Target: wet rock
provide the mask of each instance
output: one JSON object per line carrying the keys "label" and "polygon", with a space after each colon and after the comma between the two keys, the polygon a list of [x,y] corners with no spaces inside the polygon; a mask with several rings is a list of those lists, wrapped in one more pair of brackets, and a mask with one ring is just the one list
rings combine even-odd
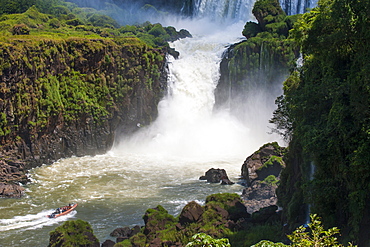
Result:
{"label": "wet rock", "polygon": [[139,225],[134,226],[131,230],[131,236],[130,237],[140,232],[141,228]]}
{"label": "wet rock", "polygon": [[285,166],[283,159],[285,148],[279,146],[276,142],[266,144],[246,159],[241,169],[242,177],[246,182],[247,188],[243,189],[242,197],[247,208],[248,213],[252,213],[269,206],[276,205],[277,203],[276,189],[279,183],[281,171]]}
{"label": "wet rock", "polygon": [[1,161],[0,159],[0,182],[9,183],[19,182],[24,183],[28,182],[28,179],[25,173],[25,163],[17,160],[2,159]]}
{"label": "wet rock", "polygon": [[127,239],[127,237],[117,237],[116,239],[116,243],[122,242],[123,241]]}
{"label": "wet rock", "polygon": [[250,186],[253,181],[258,180],[263,180],[269,176],[272,175],[279,178],[281,170],[286,166],[283,160],[283,155],[285,148],[281,147],[276,143],[269,143],[263,146],[257,151],[247,158],[242,166],[241,171],[242,179],[246,180],[248,186]]}
{"label": "wet rock", "polygon": [[221,184],[224,185],[231,185],[235,183],[231,181],[230,182],[229,178],[225,177],[222,177],[221,180]]}
{"label": "wet rock", "polygon": [[219,205],[215,204],[207,204],[206,206],[206,210],[208,211],[212,210],[216,213],[214,214],[221,216],[222,220],[225,220],[229,219],[229,215],[230,215],[228,211]]}
{"label": "wet rock", "polygon": [[277,186],[276,185],[272,185],[261,182],[255,181],[251,187],[248,187],[244,189],[241,196],[244,200],[244,204],[247,208],[248,213],[252,213],[257,211],[261,209],[262,208],[277,204],[277,200],[276,191]]}
{"label": "wet rock", "polygon": [[130,229],[129,227],[117,228],[111,233],[110,234],[111,237],[117,237],[116,241],[117,243],[126,240],[124,239],[128,239],[139,232],[140,232],[141,227],[137,225],[136,226]]}
{"label": "wet rock", "polygon": [[183,225],[185,224],[197,222],[200,218],[201,216],[204,212],[204,208],[200,205],[194,201],[192,201],[185,206],[180,214],[179,219],[180,224]]}
{"label": "wet rock", "polygon": [[132,232],[132,230],[128,227],[124,227],[122,228],[118,228],[113,231],[110,235],[112,237],[124,237],[129,238],[131,236]]}
{"label": "wet rock", "polygon": [[24,192],[24,188],[19,185],[14,184],[0,183],[0,197],[15,198],[21,197],[22,196]]}
{"label": "wet rock", "polygon": [[111,240],[106,240],[106,241],[102,243],[101,247],[113,247],[115,244],[115,242]]}
{"label": "wet rock", "polygon": [[169,214],[167,210],[165,210],[162,206],[158,205],[156,208],[148,209],[144,215],[143,218],[145,224],[143,233],[146,235],[149,235],[156,232],[166,229],[166,226],[172,224],[176,224],[176,220],[173,216]]}
{"label": "wet rock", "polygon": [[252,222],[255,223],[266,223],[275,221],[279,220],[280,216],[278,211],[278,207],[276,205],[272,205],[264,208],[261,208],[260,210],[253,213],[252,216]]}
{"label": "wet rock", "polygon": [[200,177],[199,179],[202,180],[207,180],[207,182],[212,183],[220,183],[221,180],[222,184],[229,184],[227,185],[234,184],[234,183],[230,181],[225,170],[223,169],[218,169],[210,168],[205,174],[205,175]]}
{"label": "wet rock", "polygon": [[[243,202],[240,196],[236,194],[222,193],[218,194],[215,194],[211,195],[206,198],[206,207],[210,205],[215,208],[218,213],[223,216],[223,218],[229,219],[235,221],[239,220],[241,218],[248,218],[251,216],[250,215],[247,211],[246,207]],[[224,212],[224,211],[217,208],[217,205],[223,205],[222,209],[226,210],[227,214],[227,216]],[[211,202],[216,202],[216,204],[211,204]]]}

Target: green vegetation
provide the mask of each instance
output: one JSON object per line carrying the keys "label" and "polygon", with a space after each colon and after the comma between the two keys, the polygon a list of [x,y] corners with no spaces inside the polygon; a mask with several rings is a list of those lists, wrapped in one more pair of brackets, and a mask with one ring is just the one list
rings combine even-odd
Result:
{"label": "green vegetation", "polygon": [[271,155],[267,161],[263,163],[263,167],[262,165],[258,170],[261,170],[268,167],[269,166],[273,166],[274,164],[278,164],[282,167],[285,167],[285,164],[283,160],[283,157],[275,156],[276,155]]}
{"label": "green vegetation", "polygon": [[[219,246],[228,246],[229,238],[232,245],[239,246],[238,243],[242,243],[246,239],[240,239],[243,235],[237,235],[237,230],[234,231],[230,229],[231,221],[237,222],[241,218],[249,217],[244,206],[243,206],[239,195],[226,193],[214,194],[207,197],[205,206],[201,206],[195,202],[190,202],[179,216],[175,217],[171,215],[160,205],[152,209],[148,209],[143,217],[145,224],[140,233],[121,243],[117,246],[144,246],[155,239],[160,239],[161,243],[166,243],[167,245],[184,244],[192,242],[191,246],[198,246],[199,242],[206,244],[207,241],[220,244]],[[188,212],[193,215],[199,215],[195,219],[184,221],[182,214],[189,215]]]}
{"label": "green vegetation", "polygon": [[[336,227],[331,228],[327,230],[323,228],[320,218],[316,215],[310,215],[311,222],[307,224],[308,228],[304,226],[299,227],[290,235],[288,235],[289,240],[291,241],[291,245],[286,245],[282,243],[275,243],[270,241],[264,240],[252,246],[253,247],[282,247],[286,246],[301,247],[313,246],[334,247],[343,247],[344,245],[338,243],[337,237],[339,234],[340,230]],[[353,246],[350,242],[348,246]]]}
{"label": "green vegetation", "polygon": [[243,33],[247,40],[235,45],[230,50],[226,63],[227,68],[221,67],[221,77],[218,89],[225,92],[231,92],[231,98],[252,90],[259,87],[264,88],[269,87],[275,83],[283,80],[293,66],[292,61],[299,56],[299,50],[296,44],[292,38],[288,37],[288,32],[292,27],[293,23],[297,17],[288,17],[281,8],[278,0],[257,0],[252,11],[258,21],[258,23],[250,22],[246,22]]}
{"label": "green vegetation", "polygon": [[206,246],[213,247],[229,247],[231,246],[228,239],[222,238],[224,239],[215,239],[208,235],[203,233],[199,233],[192,236],[192,241],[187,244],[186,247],[208,247]]}
{"label": "green vegetation", "polygon": [[[151,49],[137,38],[98,39],[90,40],[83,38],[49,39],[40,37],[24,38],[22,42],[17,42],[17,38],[9,38],[7,42],[0,43],[1,50],[0,57],[0,77],[8,76],[9,72],[15,69],[22,71],[22,75],[2,83],[1,91],[4,99],[10,99],[3,106],[8,108],[6,121],[1,126],[3,136],[10,133],[17,133],[27,122],[34,123],[29,125],[30,130],[40,130],[54,126],[49,126],[51,118],[56,117],[68,123],[86,117],[99,124],[112,117],[118,110],[125,111],[130,107],[130,99],[133,95],[133,88],[141,88],[149,94],[152,89],[158,90],[160,77],[160,70],[163,66],[164,55],[159,51]],[[148,118],[145,122],[150,122]]]}
{"label": "green vegetation", "polygon": [[72,221],[67,221],[61,226],[57,227],[54,231],[50,232],[50,238],[49,247],[64,246],[99,246],[99,242],[93,233],[93,231],[89,223],[79,219]]}
{"label": "green vegetation", "polygon": [[266,32],[265,35],[277,37],[277,38],[282,35],[286,37],[288,36],[288,31],[291,27],[288,26],[289,21],[285,13],[282,9],[278,0],[259,0],[255,2],[252,12],[256,18],[259,24],[252,22],[247,22],[243,31],[243,35],[248,38],[254,37],[258,35],[258,34],[262,32]]}
{"label": "green vegetation", "polygon": [[262,182],[266,183],[267,184],[275,186],[279,184],[280,180],[275,176],[274,175],[270,175],[266,177]]}
{"label": "green vegetation", "polygon": [[[336,225],[345,230],[347,239],[358,241],[359,245],[366,246],[370,244],[369,236],[365,234],[370,213],[370,188],[368,182],[370,178],[370,137],[370,106],[370,45],[368,41],[370,37],[369,18],[370,1],[320,0],[318,6],[298,20],[291,31],[291,36],[300,47],[303,58],[303,66],[297,66],[284,85],[284,96],[278,99],[278,108],[272,120],[276,125],[277,129],[290,139],[287,167],[282,176],[281,185],[278,191],[279,201],[285,209],[294,208],[299,210],[285,210],[289,225],[294,226],[297,220],[302,220],[302,200],[313,205],[311,211],[322,215],[324,224],[331,226]],[[315,165],[315,173],[312,182],[307,175],[313,161]]]}
{"label": "green vegetation", "polygon": [[[46,0],[37,0],[29,1],[24,5],[22,0],[14,1],[3,0],[7,3],[0,3],[0,34],[5,37],[9,37],[11,34],[16,35],[29,34],[37,37],[54,38],[80,37],[89,38],[100,38],[135,37],[140,39],[148,45],[152,47],[165,47],[169,49],[168,41],[172,41],[181,38],[191,36],[185,29],[178,32],[172,27],[164,27],[160,24],[152,24],[148,22],[139,25],[122,27],[111,17],[105,14],[105,12],[90,8],[80,8],[75,4],[61,0],[48,1]],[[26,10],[24,6],[28,6]]]}
{"label": "green vegetation", "polygon": [[[267,222],[261,223],[253,222],[250,215],[246,213],[246,209],[241,200],[238,194],[220,193],[208,196],[205,205],[201,206],[195,202],[191,202],[185,206],[182,212],[179,216],[175,217],[171,215],[161,206],[152,209],[148,209],[143,217],[145,225],[140,232],[129,239],[117,244],[117,246],[123,247],[138,246],[145,246],[152,241],[156,241],[169,246],[179,245],[196,246],[250,246],[264,239],[272,241],[280,241],[283,237],[281,224],[278,219],[271,219]],[[190,215],[199,215],[191,220],[186,217]],[[260,217],[265,217],[263,212]]]}
{"label": "green vegetation", "polygon": [[267,239],[270,241],[282,241],[284,238],[280,222],[276,222],[266,223],[259,224],[250,224],[246,229],[233,232],[228,238],[229,238],[232,246],[250,247],[254,244]]}

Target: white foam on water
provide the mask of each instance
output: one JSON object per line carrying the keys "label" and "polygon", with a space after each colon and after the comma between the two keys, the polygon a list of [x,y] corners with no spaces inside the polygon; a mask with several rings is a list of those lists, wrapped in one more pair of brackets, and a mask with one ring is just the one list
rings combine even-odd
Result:
{"label": "white foam on water", "polygon": [[50,215],[55,210],[45,210],[35,214],[30,214],[22,216],[16,216],[10,219],[0,219],[0,232],[12,230],[16,229],[24,231],[28,230],[32,230],[41,228],[45,226],[49,226],[54,225],[72,218],[76,215],[77,211],[73,211],[66,215],[55,218],[48,218],[47,215]]}

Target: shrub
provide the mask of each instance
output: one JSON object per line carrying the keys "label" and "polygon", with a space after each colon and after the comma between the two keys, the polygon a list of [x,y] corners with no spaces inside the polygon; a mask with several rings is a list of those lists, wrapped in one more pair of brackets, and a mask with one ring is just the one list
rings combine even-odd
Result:
{"label": "shrub", "polygon": [[[296,229],[291,235],[288,235],[288,237],[292,242],[291,246],[318,246],[343,247],[344,245],[338,243],[337,237],[334,236],[339,234],[340,230],[336,227],[331,228],[326,231],[323,226],[320,219],[316,214],[310,215],[311,223],[308,224],[309,232],[305,226],[301,226]],[[353,246],[350,243],[349,246]]]}
{"label": "shrub", "polygon": [[199,234],[195,234],[192,238],[192,241],[187,244],[186,247],[229,247],[231,246],[228,239],[224,238],[220,239],[215,239],[208,235],[204,233],[197,233]]}
{"label": "shrub", "polygon": [[53,28],[59,28],[61,26],[60,21],[56,18],[54,18],[49,21],[49,26]]}
{"label": "shrub", "polygon": [[14,25],[12,29],[12,34],[15,35],[29,35],[30,29],[29,31],[29,27],[25,24],[16,24],[18,25]]}
{"label": "shrub", "polygon": [[[291,235],[288,235],[288,237],[292,242],[289,246],[281,243],[274,243],[269,241],[263,240],[256,244],[250,247],[282,247],[286,246],[301,247],[311,246],[334,247],[343,247],[344,245],[338,243],[336,235],[338,235],[340,231],[337,227],[335,227],[325,230],[323,226],[319,217],[315,213],[314,215],[310,215],[311,223],[308,223],[307,226],[301,226],[296,229]],[[350,242],[348,246],[353,246]]]}
{"label": "shrub", "polygon": [[74,27],[85,24],[79,19],[77,18],[74,19],[68,20],[66,22],[67,25],[76,26]]}

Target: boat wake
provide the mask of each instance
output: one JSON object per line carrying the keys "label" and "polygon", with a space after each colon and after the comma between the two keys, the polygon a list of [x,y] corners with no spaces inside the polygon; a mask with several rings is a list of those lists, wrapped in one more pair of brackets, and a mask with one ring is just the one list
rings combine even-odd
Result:
{"label": "boat wake", "polygon": [[45,226],[50,226],[67,220],[75,216],[75,214],[78,212],[74,211],[66,215],[57,218],[51,219],[46,216],[51,214],[54,210],[45,210],[35,214],[30,214],[23,216],[16,216],[10,219],[0,219],[0,232],[3,232],[16,229],[23,230],[23,231],[36,229],[41,228]]}

